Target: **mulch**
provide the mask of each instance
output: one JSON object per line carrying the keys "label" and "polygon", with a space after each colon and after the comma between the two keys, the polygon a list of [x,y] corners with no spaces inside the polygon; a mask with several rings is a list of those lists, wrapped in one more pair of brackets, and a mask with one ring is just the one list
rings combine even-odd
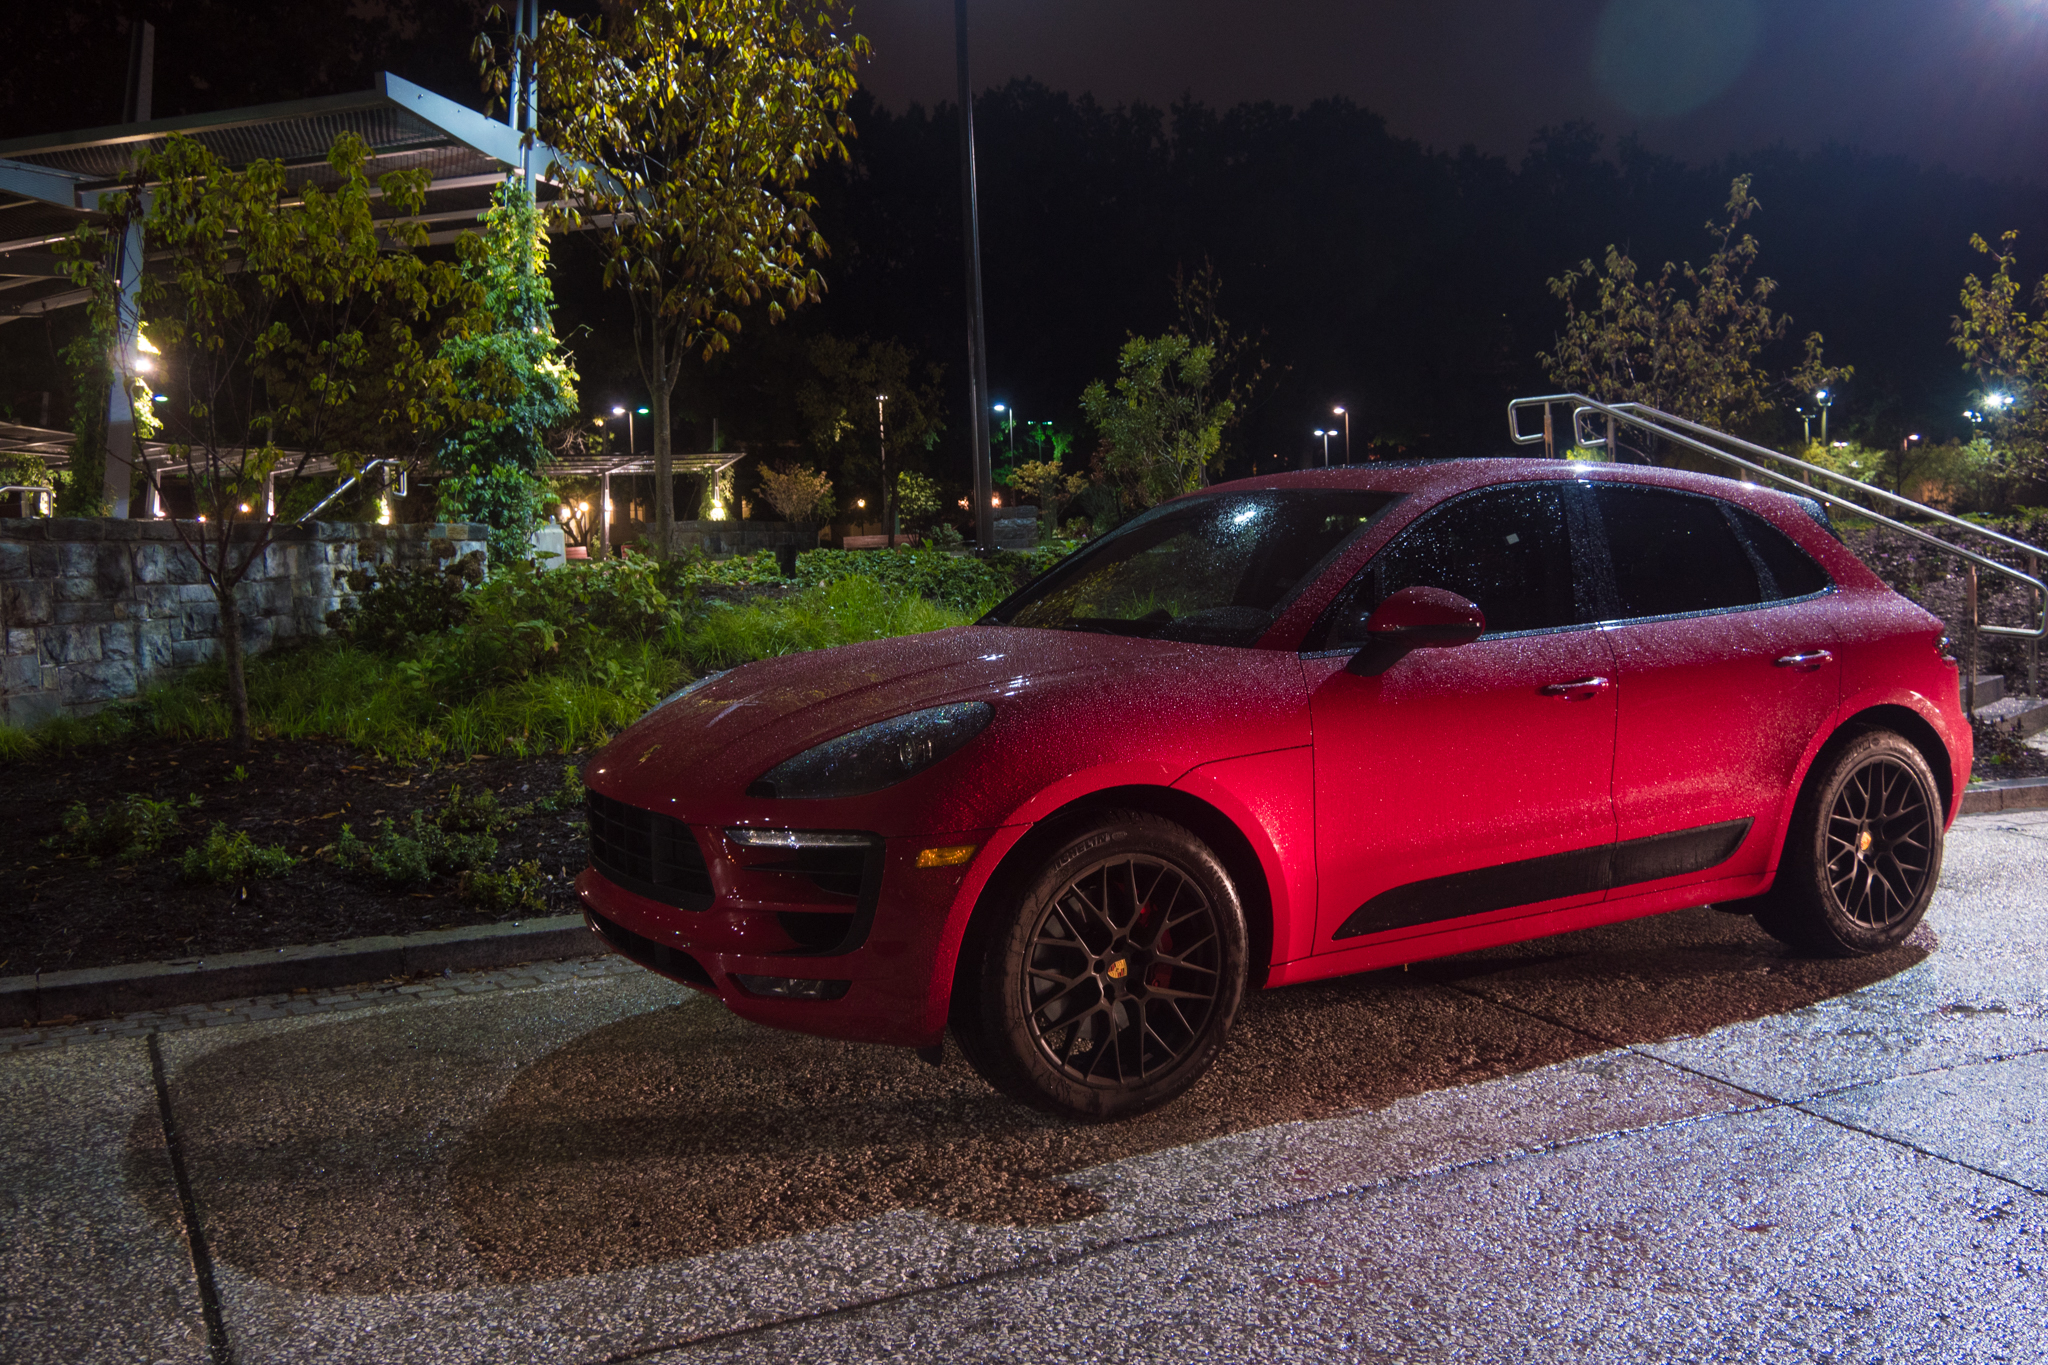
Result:
{"label": "mulch", "polygon": [[[404,827],[414,809],[440,810],[457,784],[470,796],[488,787],[504,806],[525,804],[560,787],[565,757],[483,759],[437,766],[388,763],[339,743],[261,740],[246,752],[220,741],[143,740],[0,765],[0,886],[0,976],[145,962],[520,919],[522,914],[483,909],[460,898],[453,875],[400,890],[344,871],[320,853],[334,844],[345,822],[366,839],[387,815]],[[52,844],[68,806],[79,800],[96,814],[130,792],[180,804],[180,824],[160,852],[126,864],[65,853]],[[500,829],[494,869],[536,859],[545,874],[546,915],[572,913],[577,907],[570,881],[586,862],[585,827],[580,808],[561,813],[529,815]],[[186,882],[177,860],[217,822],[300,856],[298,866],[281,877],[228,886]],[[196,793],[196,809],[182,807]]]}

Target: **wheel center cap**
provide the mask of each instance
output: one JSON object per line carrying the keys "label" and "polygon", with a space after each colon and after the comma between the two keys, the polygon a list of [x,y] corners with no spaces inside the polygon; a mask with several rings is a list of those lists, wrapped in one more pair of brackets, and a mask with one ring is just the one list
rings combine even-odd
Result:
{"label": "wheel center cap", "polygon": [[1857,852],[1862,853],[1868,853],[1874,845],[1873,835],[1867,830],[1860,833],[1857,843]]}
{"label": "wheel center cap", "polygon": [[1128,958],[1119,957],[1110,963],[1105,974],[1112,980],[1121,980],[1127,977],[1129,969]]}

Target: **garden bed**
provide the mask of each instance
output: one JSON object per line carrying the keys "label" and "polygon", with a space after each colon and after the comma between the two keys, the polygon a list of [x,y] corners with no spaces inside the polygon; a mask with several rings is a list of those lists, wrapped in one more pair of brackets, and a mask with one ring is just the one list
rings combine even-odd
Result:
{"label": "garden bed", "polygon": [[[8,892],[0,916],[0,976],[192,957],[253,949],[513,920],[575,911],[571,881],[586,861],[582,810],[562,798],[564,758],[493,758],[430,766],[384,762],[342,744],[306,740],[267,740],[240,754],[223,741],[138,738],[116,747],[73,750],[0,765],[0,827],[8,831],[0,868]],[[492,903],[455,871],[403,885],[344,866],[336,851],[345,824],[361,840],[372,840],[386,818],[402,834],[417,812],[430,823],[458,796],[471,810],[486,791],[500,807],[515,808],[552,796],[568,808],[514,813],[487,834],[497,848],[479,867],[497,876],[523,863],[538,865],[522,904]],[[88,854],[65,831],[66,815],[80,802],[89,816],[103,816],[133,795],[164,803],[170,825],[155,852],[127,858],[117,849]],[[181,862],[217,826],[293,856],[296,864],[280,874],[217,883],[188,879]]]}

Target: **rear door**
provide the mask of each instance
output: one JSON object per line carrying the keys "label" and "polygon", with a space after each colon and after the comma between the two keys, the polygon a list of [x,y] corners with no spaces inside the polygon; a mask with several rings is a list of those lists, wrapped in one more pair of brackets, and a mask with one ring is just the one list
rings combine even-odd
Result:
{"label": "rear door", "polygon": [[[1356,947],[1369,936],[1406,937],[1445,921],[1470,924],[1601,899],[1604,852],[1615,831],[1610,789],[1615,719],[1612,655],[1574,567],[1561,480],[1482,489],[1437,507],[1395,538],[1340,596],[1320,645],[1304,658],[1314,724],[1319,951]],[[1485,635],[1464,646],[1415,650],[1378,677],[1344,671],[1363,635],[1362,620],[1386,595],[1412,585],[1445,588],[1479,603],[1489,622]]]}
{"label": "rear door", "polygon": [[1763,518],[1717,498],[1603,481],[1590,486],[1591,523],[1600,529],[1608,561],[1603,613],[1614,652],[1618,703],[1614,770],[1619,848],[1612,896],[1625,896],[1694,878],[1738,876],[1763,871],[1777,846],[1805,750],[1839,703],[1840,673],[1827,575]]}

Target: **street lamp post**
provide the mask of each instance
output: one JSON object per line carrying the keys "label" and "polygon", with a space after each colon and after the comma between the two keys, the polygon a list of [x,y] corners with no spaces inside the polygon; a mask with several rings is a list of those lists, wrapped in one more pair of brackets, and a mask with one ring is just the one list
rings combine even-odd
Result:
{"label": "street lamp post", "polygon": [[1812,412],[1804,407],[1796,407],[1795,411],[1802,420],[1803,426],[1803,443],[1809,446],[1812,442],[1812,434],[1811,430]]}
{"label": "street lamp post", "polygon": [[1347,466],[1350,462],[1349,414],[1346,408],[1342,406],[1334,406],[1332,412],[1343,419],[1343,445]]}
{"label": "street lamp post", "polygon": [[993,411],[1003,415],[1006,431],[1006,446],[1009,454],[1014,456],[1014,410],[1001,403],[993,404]]}
{"label": "street lamp post", "polygon": [[1327,430],[1323,429],[1317,429],[1313,432],[1314,436],[1321,439],[1323,448],[1323,465],[1326,469],[1329,465],[1328,443],[1331,436],[1337,434],[1334,429]]}
{"label": "street lamp post", "polygon": [[1831,393],[1824,388],[1816,392],[1815,399],[1820,407],[1821,427],[1821,440],[1824,446],[1828,441],[1828,410],[1833,400]]}
{"label": "street lamp post", "polygon": [[888,539],[888,544],[893,547],[895,532],[892,491],[888,482],[885,411],[888,394],[878,392],[875,396],[878,415],[878,439],[882,484],[882,504],[884,532]]}
{"label": "street lamp post", "polygon": [[[955,0],[956,38],[962,182],[963,246],[965,255],[969,364],[969,413],[985,412],[988,392],[978,222],[978,205],[967,28],[967,0]],[[987,424],[977,419],[969,422],[972,451],[973,506],[978,550],[985,557],[994,550],[992,462]]]}

